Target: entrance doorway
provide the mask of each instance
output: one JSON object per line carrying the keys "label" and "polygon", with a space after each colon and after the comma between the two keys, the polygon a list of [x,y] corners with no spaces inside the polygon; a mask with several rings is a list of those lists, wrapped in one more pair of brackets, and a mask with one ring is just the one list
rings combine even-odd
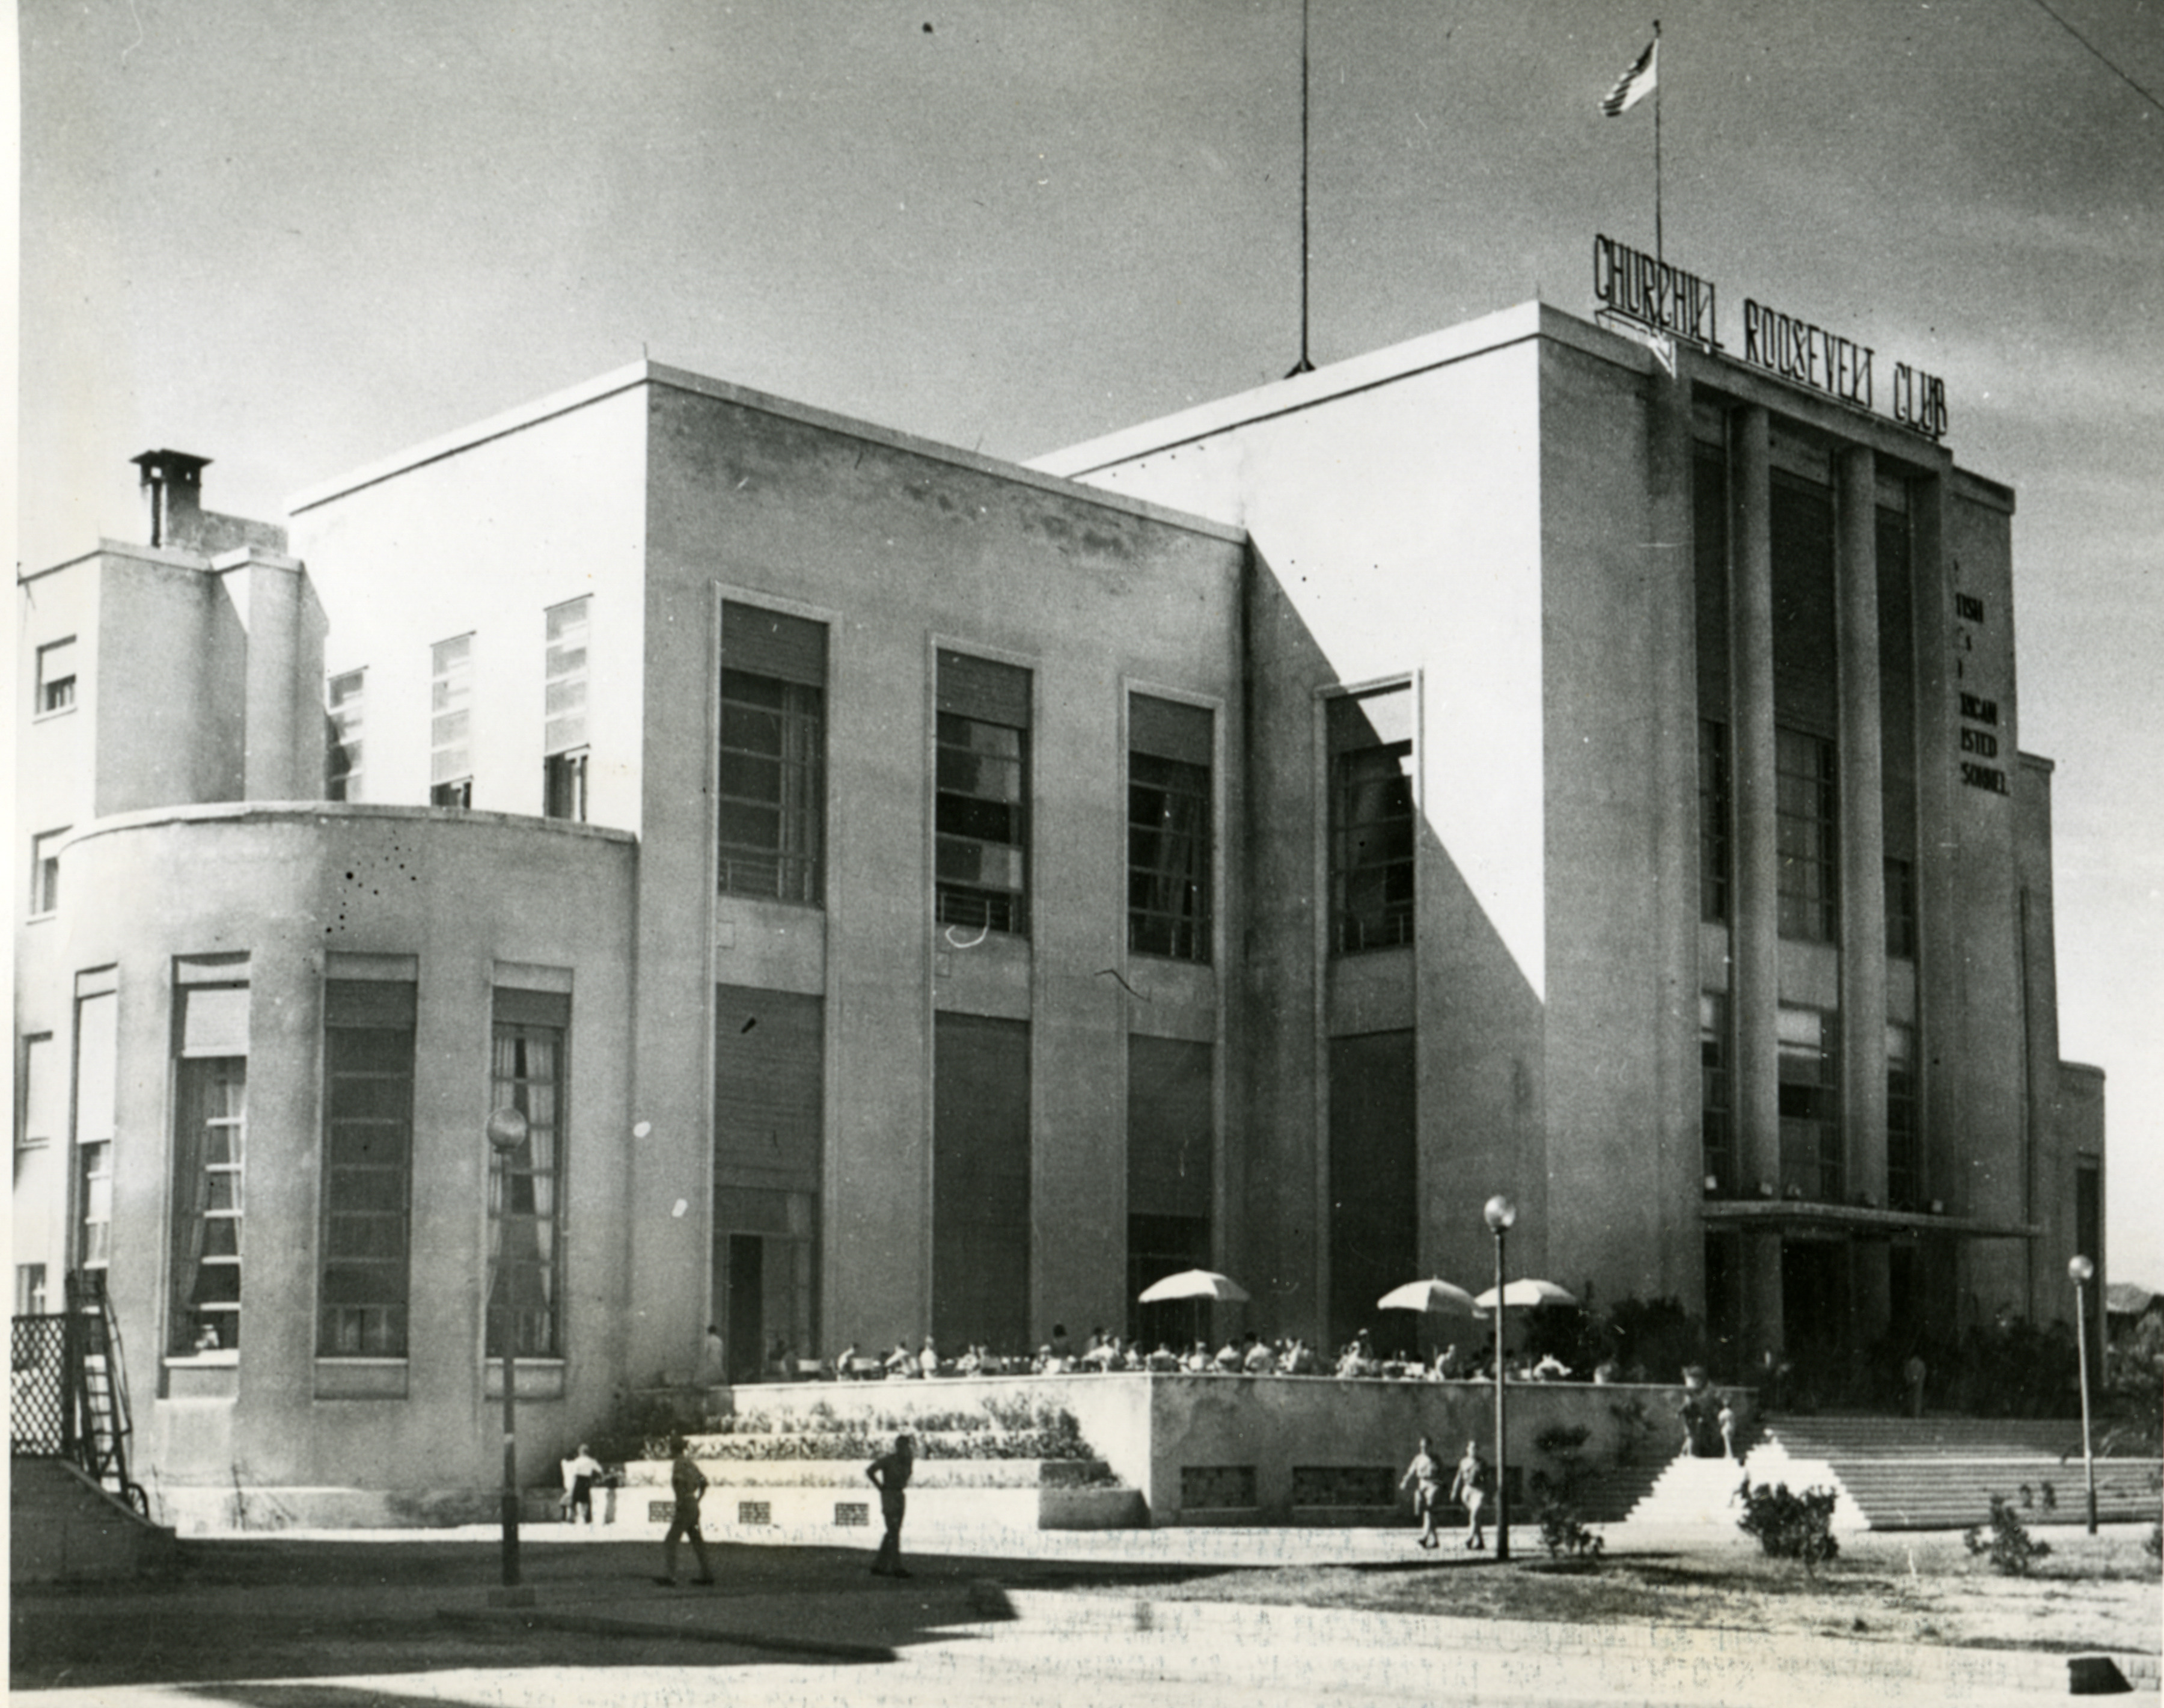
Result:
{"label": "entrance doorway", "polygon": [[1843,1386],[1845,1356],[1851,1332],[1846,1245],[1836,1240],[1785,1239],[1782,1251],[1782,1315],[1788,1354],[1798,1390],[1804,1396],[1822,1396],[1839,1390]]}

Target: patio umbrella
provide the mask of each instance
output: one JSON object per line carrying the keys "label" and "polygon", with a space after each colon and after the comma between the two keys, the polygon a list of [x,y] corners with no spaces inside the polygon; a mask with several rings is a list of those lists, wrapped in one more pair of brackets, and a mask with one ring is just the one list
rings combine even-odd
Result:
{"label": "patio umbrella", "polygon": [[[1502,1303],[1505,1308],[1531,1308],[1549,1305],[1571,1306],[1578,1303],[1573,1295],[1555,1283],[1531,1278],[1522,1278],[1509,1282],[1503,1289]],[[1492,1287],[1478,1296],[1473,1304],[1483,1311],[1493,1311],[1497,1303],[1495,1290]]]}
{"label": "patio umbrella", "polygon": [[1230,1278],[1217,1273],[1198,1269],[1176,1273],[1151,1284],[1137,1296],[1140,1303],[1154,1303],[1181,1300],[1209,1300],[1238,1302],[1248,1301],[1249,1294]]}
{"label": "patio umbrella", "polygon": [[1416,1311],[1426,1314],[1448,1313],[1471,1315],[1476,1308],[1473,1296],[1463,1290],[1440,1279],[1432,1278],[1402,1284],[1377,1301],[1379,1309]]}

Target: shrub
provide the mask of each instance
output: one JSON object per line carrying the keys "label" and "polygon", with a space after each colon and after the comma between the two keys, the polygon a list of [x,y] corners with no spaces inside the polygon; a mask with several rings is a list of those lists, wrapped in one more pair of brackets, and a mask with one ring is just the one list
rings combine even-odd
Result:
{"label": "shrub", "polygon": [[1538,1516],[1542,1542],[1552,1560],[1561,1558],[1597,1558],[1605,1548],[1605,1537],[1583,1523],[1575,1507],[1561,1500],[1552,1498],[1543,1500]]}
{"label": "shrub", "polygon": [[1610,1404],[1610,1411],[1618,1427],[1618,1463],[1627,1464],[1637,1463],[1640,1453],[1653,1431],[1653,1419],[1645,1401],[1635,1397],[1625,1402]]}
{"label": "shrub", "polygon": [[[1990,1496],[1989,1537],[1983,1536],[1983,1527],[1971,1527],[1964,1534],[1964,1543],[1971,1555],[1987,1555],[1993,1569],[2008,1575],[2027,1575],[2034,1562],[2051,1554],[2051,1544],[2031,1537],[2014,1503],[1995,1493]],[[2019,1489],[2021,1509],[2035,1506],[2035,1492],[2025,1483]],[[2044,1505],[2046,1511],[2056,1506],[2056,1492],[2049,1483],[2044,1485]]]}
{"label": "shrub", "polygon": [[1786,1485],[1753,1485],[1746,1476],[1736,1492],[1744,1510],[1738,1527],[1757,1539],[1767,1557],[1799,1560],[1813,1574],[1820,1563],[1836,1557],[1840,1547],[1830,1527],[1837,1498],[1834,1490],[1824,1488],[1808,1489],[1799,1495],[1791,1492]]}

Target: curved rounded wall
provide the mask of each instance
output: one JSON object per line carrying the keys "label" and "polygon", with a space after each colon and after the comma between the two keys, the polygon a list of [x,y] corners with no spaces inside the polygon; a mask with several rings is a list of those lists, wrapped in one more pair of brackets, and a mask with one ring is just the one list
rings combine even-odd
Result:
{"label": "curved rounded wall", "polygon": [[[118,996],[110,1287],[123,1329],[136,1428],[136,1474],[158,1499],[164,1487],[334,1488],[421,1491],[487,1486],[500,1464],[495,1376],[483,1359],[491,1017],[497,989],[549,991],[569,1007],[562,1164],[562,1359],[521,1369],[521,1435],[531,1466],[545,1464],[601,1416],[621,1380],[629,1260],[631,939],[636,845],[628,834],[501,816],[372,807],[234,807],[132,817],[92,828],[65,852],[64,964],[79,985],[108,983]],[[326,1357],[318,1338],[324,1188],[324,984],[355,976],[411,985],[415,1034],[408,1232],[409,1314],[404,1358]],[[176,989],[205,969],[248,985],[242,1329],[237,1349],[202,1359],[176,1343],[170,1301],[181,1222],[176,1207]]]}

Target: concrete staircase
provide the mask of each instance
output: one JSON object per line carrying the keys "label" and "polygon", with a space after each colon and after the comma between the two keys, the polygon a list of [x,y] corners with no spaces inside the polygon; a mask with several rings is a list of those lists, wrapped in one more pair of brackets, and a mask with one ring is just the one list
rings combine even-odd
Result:
{"label": "concrete staircase", "polygon": [[1627,1522],[1662,1527],[1706,1527],[1733,1530],[1741,1509],[1733,1500],[1746,1468],[1730,1459],[1678,1456],[1661,1471],[1644,1495],[1628,1511]]}
{"label": "concrete staircase", "polygon": [[[1814,1416],[1775,1420],[1746,1463],[1754,1481],[1786,1481],[1793,1490],[1806,1483],[1835,1485],[1843,1497],[1836,1527],[1851,1506],[1870,1529],[1959,1528],[1987,1521],[1993,1493],[2017,1500],[2023,1485],[2035,1491],[2035,1505],[2022,1510],[2028,1525],[2083,1522],[2086,1514],[2079,1424],[2072,1421]],[[2099,1521],[2155,1520],[2159,1514],[2156,1461],[2113,1458],[2095,1461]],[[2041,1488],[2049,1483],[2056,1493],[2055,1508],[2045,1508]]]}
{"label": "concrete staircase", "polygon": [[[1733,1526],[1740,1512],[1732,1498],[1746,1475],[1754,1484],[1832,1489],[1838,1498],[1831,1524],[1836,1531],[1963,1528],[1987,1521],[1993,1493],[2018,1500],[2024,1485],[2033,1491],[2034,1505],[2022,1509],[2025,1523],[2083,1523],[2086,1516],[2078,1423],[2060,1421],[1845,1416],[1780,1417],[1767,1422],[1741,1465],[1725,1460],[1677,1459],[1628,1514],[1631,1523]],[[2096,1461],[2098,1520],[2108,1522],[2154,1520],[2158,1516],[2157,1462],[2115,1458]],[[2049,1483],[2056,1503],[2047,1510],[2041,1490]]]}

